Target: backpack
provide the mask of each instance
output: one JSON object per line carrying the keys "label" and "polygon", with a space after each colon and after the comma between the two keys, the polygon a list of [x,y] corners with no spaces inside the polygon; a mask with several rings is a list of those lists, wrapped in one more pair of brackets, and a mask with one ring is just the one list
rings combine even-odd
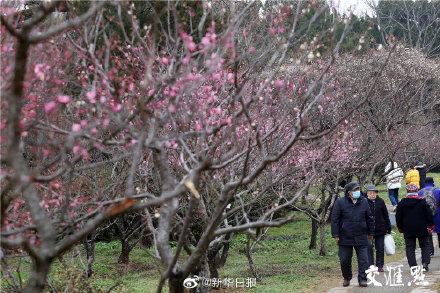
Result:
{"label": "backpack", "polygon": [[436,212],[437,204],[437,202],[434,195],[434,188],[428,188],[424,190],[424,197],[426,201],[430,207],[433,214]]}

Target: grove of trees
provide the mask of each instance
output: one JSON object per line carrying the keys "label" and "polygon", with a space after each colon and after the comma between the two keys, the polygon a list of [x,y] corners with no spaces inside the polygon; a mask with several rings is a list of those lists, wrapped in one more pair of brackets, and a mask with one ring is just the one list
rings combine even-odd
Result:
{"label": "grove of trees", "polygon": [[[230,242],[241,232],[248,236],[247,256],[252,270],[252,250],[264,236],[267,229],[293,221],[291,210],[305,212],[312,220],[310,249],[316,247],[319,235],[320,255],[326,254],[325,226],[342,181],[355,176],[362,184],[380,181],[385,164],[392,159],[407,169],[421,159],[432,169],[440,164],[440,114],[439,1],[380,1],[376,7],[377,17],[363,17],[341,14],[325,1],[286,1],[41,1],[7,1],[1,3],[1,245],[2,277],[14,292],[42,292],[47,286],[48,274],[54,262],[80,244],[87,253],[85,277],[93,275],[96,242],[108,239],[121,241],[121,253],[116,257],[121,264],[130,262],[130,251],[138,245],[153,249],[161,267],[157,291],[183,292],[183,280],[190,275],[218,277],[220,268],[227,263]],[[23,288],[8,267],[8,255],[22,254],[32,260],[31,273]],[[405,3],[403,11],[392,5],[398,2]],[[208,288],[196,288],[201,293]]]}

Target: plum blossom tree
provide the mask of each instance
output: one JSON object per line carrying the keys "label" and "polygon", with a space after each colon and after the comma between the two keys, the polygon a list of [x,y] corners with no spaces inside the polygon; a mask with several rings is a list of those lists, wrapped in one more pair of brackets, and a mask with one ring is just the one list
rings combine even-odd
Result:
{"label": "plum blossom tree", "polygon": [[[169,292],[183,292],[183,280],[192,273],[204,277],[218,273],[218,264],[224,261],[228,241],[237,233],[281,225],[292,220],[290,215],[277,215],[298,199],[314,178],[314,166],[319,166],[326,157],[313,152],[314,164],[309,165],[300,159],[300,150],[309,151],[308,143],[319,142],[337,154],[339,150],[333,134],[369,97],[381,71],[369,83],[370,88],[361,98],[344,101],[344,96],[335,95],[335,101],[325,96],[331,76],[328,72],[337,59],[340,46],[349,27],[349,18],[340,36],[334,36],[334,26],[309,41],[302,41],[320,18],[337,19],[325,4],[318,1],[285,3],[277,2],[267,9],[259,2],[198,2],[199,16],[187,2],[144,3],[152,19],[141,24],[135,4],[99,1],[80,9],[69,2],[43,2],[33,7],[31,17],[23,20],[11,6],[2,13],[2,111],[8,115],[0,122],[6,133],[2,137],[2,247],[9,250],[22,249],[32,260],[32,271],[24,292],[40,292],[44,289],[51,263],[84,239],[90,239],[100,226],[115,218],[139,212],[152,235],[156,255],[162,266],[157,292],[168,282]],[[294,190],[287,198],[271,197],[266,205],[258,205],[259,201],[273,185],[289,176]],[[44,22],[60,6],[69,11],[64,20],[54,23]],[[321,128],[315,123],[325,118],[327,109],[334,110],[334,103],[343,104]],[[314,53],[320,48],[324,37],[330,39],[327,57],[323,58]],[[307,13],[308,26],[300,23]],[[379,69],[389,61],[384,58]]]}

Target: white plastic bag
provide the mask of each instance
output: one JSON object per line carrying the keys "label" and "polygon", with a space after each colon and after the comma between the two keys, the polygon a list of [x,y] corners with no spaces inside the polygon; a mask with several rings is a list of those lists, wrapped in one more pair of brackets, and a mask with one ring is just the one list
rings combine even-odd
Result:
{"label": "white plastic bag", "polygon": [[385,234],[384,243],[385,253],[388,255],[394,255],[395,253],[395,243],[392,235],[391,234],[387,234],[386,236]]}

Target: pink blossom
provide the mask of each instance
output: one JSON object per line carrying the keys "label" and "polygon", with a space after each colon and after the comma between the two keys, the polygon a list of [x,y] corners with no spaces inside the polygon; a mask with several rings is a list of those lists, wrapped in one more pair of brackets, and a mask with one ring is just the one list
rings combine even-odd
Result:
{"label": "pink blossom", "polygon": [[80,153],[81,147],[79,145],[75,145],[72,150],[74,154],[76,154]]}
{"label": "pink blossom", "polygon": [[57,101],[62,104],[68,104],[70,101],[70,97],[66,95],[58,95],[57,97]]}
{"label": "pink blossom", "polygon": [[195,130],[197,131],[201,131],[203,129],[202,124],[198,121],[197,121],[195,126]]}
{"label": "pink blossom", "polygon": [[49,113],[53,111],[53,109],[54,111],[56,107],[56,103],[54,101],[50,101],[52,102],[49,102],[44,105],[44,109],[45,113]]}
{"label": "pink blossom", "polygon": [[182,60],[182,64],[187,65],[189,63],[190,59],[190,57],[188,56],[184,57]]}
{"label": "pink blossom", "polygon": [[82,159],[84,160],[88,160],[89,158],[89,154],[87,150],[88,149],[82,148],[80,154],[81,152]]}
{"label": "pink blossom", "polygon": [[81,125],[77,123],[74,123],[72,126],[72,131],[75,132],[79,132],[81,129]]}
{"label": "pink blossom", "polygon": [[43,152],[41,153],[43,153],[43,157],[48,157],[50,154],[50,150],[45,148],[44,150],[43,148]]}
{"label": "pink blossom", "polygon": [[284,84],[283,80],[277,79],[275,82],[275,87],[279,89],[279,88],[283,87]]}
{"label": "pink blossom", "polygon": [[51,187],[55,189],[59,189],[61,186],[61,184],[59,182],[55,181],[54,181],[50,183]]}
{"label": "pink blossom", "polygon": [[95,102],[96,104],[96,91],[92,90],[93,91],[90,91],[86,93],[86,97],[90,103],[94,104]]}
{"label": "pink blossom", "polygon": [[119,103],[113,103],[111,107],[112,112],[118,113],[116,112],[118,112],[122,109],[122,105]]}
{"label": "pink blossom", "polygon": [[162,57],[161,59],[161,63],[165,65],[168,65],[170,62],[168,58],[166,57]]}
{"label": "pink blossom", "polygon": [[209,37],[205,36],[204,38],[203,36],[201,43],[205,46],[209,46],[211,42],[210,41]]}
{"label": "pink blossom", "polygon": [[171,103],[168,107],[169,112],[174,113],[176,112],[176,106],[172,104]]}
{"label": "pink blossom", "polygon": [[249,53],[254,53],[256,50],[256,48],[252,46],[252,47],[249,48]]}
{"label": "pink blossom", "polygon": [[196,48],[197,48],[195,43],[191,41],[192,42],[190,42],[187,44],[188,50],[192,52],[196,50]]}
{"label": "pink blossom", "polygon": [[213,79],[217,81],[219,81],[221,78],[221,74],[220,73],[216,73],[213,75]]}
{"label": "pink blossom", "polygon": [[39,79],[43,81],[45,78],[45,71],[47,67],[43,64],[36,64],[34,68],[34,72]]}

